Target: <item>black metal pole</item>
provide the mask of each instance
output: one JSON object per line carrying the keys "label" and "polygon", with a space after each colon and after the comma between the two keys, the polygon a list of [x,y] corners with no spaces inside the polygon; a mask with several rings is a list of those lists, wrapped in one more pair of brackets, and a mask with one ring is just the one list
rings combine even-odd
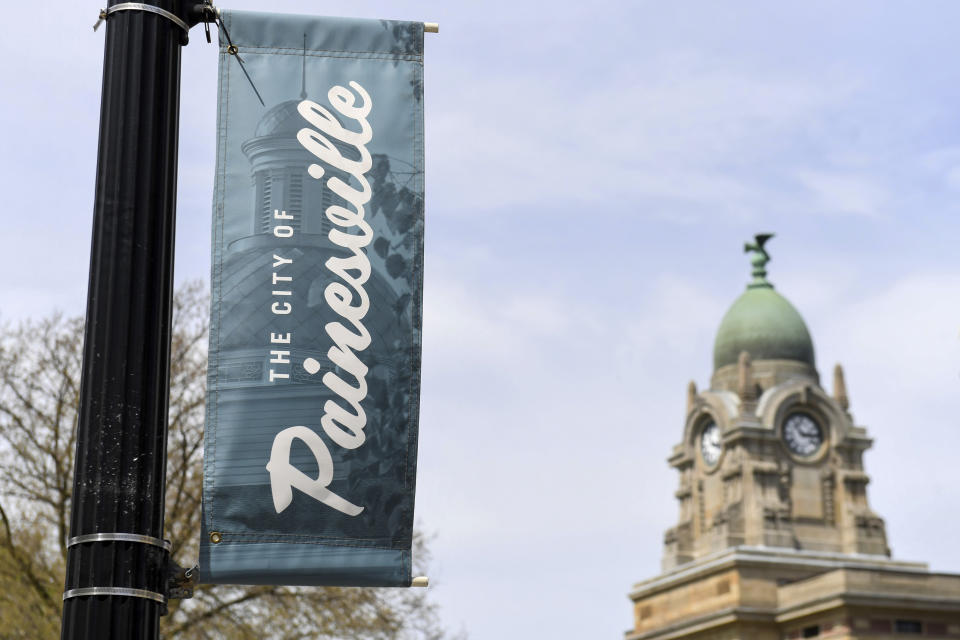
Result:
{"label": "black metal pole", "polygon": [[[167,589],[168,554],[159,541],[163,535],[167,405],[171,319],[181,45],[186,43],[186,30],[172,18],[127,5],[129,10],[114,10],[107,19],[96,190],[74,484],[61,636],[62,640],[122,639],[155,639]],[[196,0],[153,0],[152,4],[191,25],[198,21]],[[108,10],[121,2],[110,0]]]}

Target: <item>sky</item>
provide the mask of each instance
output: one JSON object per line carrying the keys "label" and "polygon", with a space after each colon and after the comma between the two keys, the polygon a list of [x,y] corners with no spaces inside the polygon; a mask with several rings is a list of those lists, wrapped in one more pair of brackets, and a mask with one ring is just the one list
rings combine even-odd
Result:
{"label": "sky", "polygon": [[[959,4],[949,1],[666,2],[597,0],[585,3],[272,0],[269,10],[439,22],[441,32],[425,36],[426,232],[423,371],[417,521],[432,537],[431,588],[447,626],[478,640],[548,637],[554,640],[617,638],[631,625],[630,586],[659,572],[664,530],[676,524],[676,475],[665,459],[682,434],[686,384],[708,387],[714,336],[722,315],[748,282],[749,263],[741,248],[757,232],[771,232],[769,278],[803,315],[810,329],[823,382],[838,361],[844,365],[854,418],[876,442],[865,458],[871,505],[885,520],[894,558],[929,562],[933,570],[960,573],[957,409],[960,398],[960,127]],[[0,321],[43,316],[56,309],[81,314],[85,306],[104,33],[91,31],[99,3],[12,4],[0,29],[0,65],[7,88],[0,112],[5,141],[0,179],[6,201],[0,245]],[[218,53],[197,28],[183,54],[176,280],[208,279]],[[221,8],[260,9],[253,0],[234,0]]]}

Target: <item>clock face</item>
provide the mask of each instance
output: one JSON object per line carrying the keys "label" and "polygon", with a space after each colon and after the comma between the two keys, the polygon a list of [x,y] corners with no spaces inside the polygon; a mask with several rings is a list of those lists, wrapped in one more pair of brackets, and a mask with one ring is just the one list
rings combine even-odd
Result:
{"label": "clock face", "polygon": [[701,435],[701,452],[704,462],[709,466],[715,465],[719,459],[722,449],[720,429],[715,422],[711,421],[704,428]]}
{"label": "clock face", "polygon": [[823,442],[823,433],[817,422],[807,414],[795,413],[788,416],[783,425],[783,437],[790,451],[801,456],[810,456],[817,452]]}

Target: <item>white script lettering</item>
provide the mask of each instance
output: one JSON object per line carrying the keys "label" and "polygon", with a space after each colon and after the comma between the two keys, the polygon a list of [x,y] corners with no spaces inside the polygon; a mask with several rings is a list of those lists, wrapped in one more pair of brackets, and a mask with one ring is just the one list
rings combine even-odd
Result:
{"label": "white script lettering", "polygon": [[[276,511],[280,513],[291,504],[293,495],[292,489],[296,488],[317,500],[344,514],[355,516],[362,512],[364,508],[353,504],[332,492],[326,488],[333,479],[333,462],[328,449],[320,437],[312,430],[303,426],[295,426],[285,429],[277,434],[273,442],[270,460],[266,467],[270,475],[272,493]],[[315,457],[318,468],[318,475],[316,479],[311,478],[292,465],[289,460],[293,439],[299,439],[307,445]]]}
{"label": "white script lettering", "polygon": [[[338,280],[328,284],[323,293],[328,307],[344,320],[327,323],[325,329],[333,344],[326,354],[331,362],[350,378],[348,382],[332,371],[323,374],[322,382],[340,401],[326,400],[320,423],[325,433],[337,444],[346,449],[356,449],[365,442],[366,413],[361,405],[368,392],[366,380],[368,368],[358,356],[370,346],[371,335],[362,322],[371,305],[364,286],[371,275],[371,265],[365,250],[373,238],[373,230],[365,220],[365,207],[373,193],[365,174],[372,168],[372,157],[366,146],[373,136],[372,128],[366,118],[372,107],[371,97],[359,83],[351,81],[349,87],[335,86],[326,94],[330,103],[339,114],[355,122],[360,131],[347,128],[326,108],[310,100],[300,101],[298,112],[314,128],[304,127],[297,134],[298,142],[320,162],[349,175],[358,188],[333,175],[325,185],[345,202],[329,206],[324,213],[337,228],[331,228],[327,236],[331,242],[349,253],[348,257],[330,257],[324,265]],[[333,463],[329,452],[319,435],[306,426],[283,429],[275,438],[268,468],[275,508],[279,514],[292,502],[292,486],[344,514],[355,516],[363,510],[326,490],[333,477]],[[293,438],[303,440],[313,452],[320,470],[315,481],[288,463]],[[359,160],[345,158],[334,141],[354,147]],[[306,168],[312,178],[321,180],[327,172],[318,162]],[[273,302],[272,310],[276,314],[291,313],[288,303]],[[275,255],[274,269],[288,261]],[[289,295],[277,289],[272,295]]]}

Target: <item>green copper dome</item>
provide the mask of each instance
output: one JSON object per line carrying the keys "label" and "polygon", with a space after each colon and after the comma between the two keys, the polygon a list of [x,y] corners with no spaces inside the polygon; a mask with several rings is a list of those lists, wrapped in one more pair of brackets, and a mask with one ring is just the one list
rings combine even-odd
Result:
{"label": "green copper dome", "polygon": [[733,304],[723,318],[716,336],[714,348],[714,370],[737,362],[741,351],[747,351],[753,360],[793,360],[815,366],[813,343],[805,322],[791,303],[778,293],[766,279],[765,265],[770,259],[763,246],[772,234],[758,235],[756,244],[747,244],[745,250],[756,254],[752,260],[754,281],[749,284],[747,289]]}
{"label": "green copper dome", "polygon": [[716,336],[714,348],[714,369],[737,362],[741,351],[749,351],[752,361],[779,359],[800,361],[815,367],[813,344],[805,322],[795,308],[769,285],[762,287],[750,287],[733,304],[723,318]]}

